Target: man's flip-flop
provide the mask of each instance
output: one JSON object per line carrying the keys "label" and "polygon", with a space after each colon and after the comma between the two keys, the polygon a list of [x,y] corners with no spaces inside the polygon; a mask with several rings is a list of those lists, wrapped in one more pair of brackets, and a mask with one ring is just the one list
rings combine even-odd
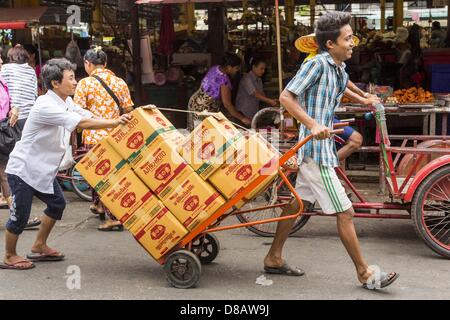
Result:
{"label": "man's flip-flop", "polygon": [[380,279],[376,282],[364,283],[362,286],[364,289],[373,290],[386,287],[393,283],[399,276],[399,273],[394,272],[391,274],[389,274],[385,272],[381,272]]}
{"label": "man's flip-flop", "polygon": [[282,266],[278,267],[272,267],[264,266],[264,269],[266,273],[275,274],[279,274],[291,276],[300,276],[304,275],[305,272],[299,268],[290,266],[286,263],[285,262]]}
{"label": "man's flip-flop", "polygon": [[24,228],[24,230],[28,230],[36,227],[40,225],[41,224],[41,220],[37,217],[36,216],[33,220],[29,220],[27,224]]}
{"label": "man's flip-flop", "polygon": [[55,251],[49,254],[41,253],[36,253],[32,252],[27,255],[27,259],[34,262],[49,261],[60,261],[64,260],[65,255]]}
{"label": "man's flip-flop", "polygon": [[97,230],[102,231],[116,231],[120,232],[124,230],[124,229],[123,225],[119,224],[121,225],[112,225],[105,227],[100,227],[102,226],[97,227]]}
{"label": "man's flip-flop", "polygon": [[[2,263],[0,263],[0,269],[19,270],[28,270],[34,268],[35,266],[31,261],[27,260],[24,259],[11,264],[8,264],[4,262]],[[20,266],[21,263],[30,263],[26,266]]]}

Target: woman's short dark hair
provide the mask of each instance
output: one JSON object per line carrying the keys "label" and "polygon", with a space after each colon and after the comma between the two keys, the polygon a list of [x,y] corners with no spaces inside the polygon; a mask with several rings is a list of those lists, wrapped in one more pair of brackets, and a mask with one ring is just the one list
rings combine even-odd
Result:
{"label": "woman's short dark hair", "polygon": [[91,48],[86,52],[84,56],[84,60],[88,61],[93,64],[96,65],[105,65],[107,61],[107,54],[99,47],[95,46],[91,46]]}
{"label": "woman's short dark hair", "polygon": [[28,52],[29,55],[34,54],[35,54],[35,62],[36,64],[39,63],[39,54],[38,50],[35,45],[30,44],[27,44],[23,45],[24,49]]}
{"label": "woman's short dark hair", "polygon": [[226,52],[223,57],[221,66],[223,67],[232,66],[230,67],[240,66],[242,61],[241,60],[239,56],[234,53]]}
{"label": "woman's short dark hair", "polygon": [[350,23],[351,18],[351,14],[347,12],[332,11],[326,13],[319,18],[316,23],[315,30],[315,34],[317,42],[319,46],[320,51],[328,51],[328,48],[326,46],[327,41],[330,40],[335,43],[340,35],[340,29],[346,25]]}
{"label": "woman's short dark hair", "polygon": [[18,44],[11,48],[9,49],[7,54],[8,62],[21,64],[28,63],[29,59],[29,55],[28,53],[22,45]]}
{"label": "woman's short dark hair", "polygon": [[59,83],[61,83],[64,74],[64,70],[75,71],[76,69],[75,65],[65,58],[55,58],[48,61],[47,62],[42,69],[41,76],[44,82],[45,86],[49,89],[53,89],[52,81],[56,81]]}

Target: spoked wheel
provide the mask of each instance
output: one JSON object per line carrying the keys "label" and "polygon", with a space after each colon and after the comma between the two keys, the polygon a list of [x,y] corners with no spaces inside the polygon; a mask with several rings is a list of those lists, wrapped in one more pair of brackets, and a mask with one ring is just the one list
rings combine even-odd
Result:
{"label": "spoked wheel", "polygon": [[200,236],[192,242],[192,246],[191,249],[193,253],[197,256],[202,264],[209,264],[217,257],[220,250],[220,244],[217,238],[214,234],[205,234]]}
{"label": "spoked wheel", "polygon": [[[240,210],[242,211],[249,210],[254,208],[268,206],[280,203],[277,196],[290,196],[290,192],[282,189],[276,190],[276,186],[280,184],[280,177],[262,194],[258,196],[252,201],[243,206]],[[275,208],[270,208],[253,212],[245,213],[236,215],[239,221],[243,223],[272,218],[278,218],[282,212],[282,207],[277,207]],[[246,226],[247,229],[261,236],[268,237],[272,237],[275,235],[278,221],[251,226]],[[300,215],[296,220],[290,233],[291,235],[298,231],[306,224],[310,217]]]}
{"label": "spoked wheel", "polygon": [[164,266],[164,268],[168,282],[176,288],[187,289],[195,286],[200,278],[201,270],[201,264],[199,258],[193,253],[187,250],[180,250],[170,254]]}
{"label": "spoked wheel", "polygon": [[432,250],[445,257],[450,259],[450,164],[432,172],[419,186],[415,193],[412,204],[412,216],[417,233]]}
{"label": "spoked wheel", "polygon": [[90,186],[87,182],[81,175],[75,167],[75,163],[68,171],[68,175],[70,179],[70,184],[75,194],[76,194],[83,200],[88,201],[92,201],[92,190]]}

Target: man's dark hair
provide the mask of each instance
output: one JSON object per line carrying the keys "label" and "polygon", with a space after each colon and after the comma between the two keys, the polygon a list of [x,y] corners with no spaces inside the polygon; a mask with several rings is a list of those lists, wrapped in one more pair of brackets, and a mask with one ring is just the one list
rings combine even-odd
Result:
{"label": "man's dark hair", "polygon": [[326,46],[327,41],[330,40],[335,43],[340,35],[340,29],[346,25],[350,23],[351,18],[351,14],[347,12],[334,11],[328,12],[318,18],[315,27],[315,32],[316,40],[318,44],[320,51],[328,51],[328,48]]}
{"label": "man's dark hair", "polygon": [[38,48],[35,46],[31,44],[24,44],[24,48],[28,53],[31,57],[32,54],[35,54],[35,63],[38,64],[39,62],[39,55]]}
{"label": "man's dark hair", "polygon": [[239,56],[234,53],[226,52],[223,57],[221,66],[224,67],[229,66],[233,67],[242,65],[241,64],[241,60]]}
{"label": "man's dark hair", "polygon": [[99,47],[95,46],[91,46],[91,48],[86,52],[84,56],[84,60],[88,61],[93,64],[97,66],[98,65],[105,65],[107,61],[107,54]]}
{"label": "man's dark hair", "polygon": [[7,54],[8,62],[10,63],[14,63],[21,64],[28,63],[29,58],[29,54],[28,53],[22,45],[18,44],[11,48],[9,49]]}
{"label": "man's dark hair", "polygon": [[441,25],[439,21],[433,21],[432,25],[432,29],[435,30],[441,30]]}
{"label": "man's dark hair", "polygon": [[251,58],[251,67],[257,67],[260,63],[264,63],[265,65],[265,61],[261,58]]}
{"label": "man's dark hair", "polygon": [[45,85],[49,89],[53,89],[52,81],[56,81],[60,84],[63,78],[64,70],[75,71],[76,67],[70,61],[65,58],[55,58],[50,60],[46,63],[42,69],[42,73],[41,75]]}

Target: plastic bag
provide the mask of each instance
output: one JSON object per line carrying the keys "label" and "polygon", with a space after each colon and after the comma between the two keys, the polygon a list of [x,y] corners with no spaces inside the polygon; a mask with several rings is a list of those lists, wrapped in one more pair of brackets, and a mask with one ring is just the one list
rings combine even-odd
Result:
{"label": "plastic bag", "polygon": [[66,58],[77,65],[77,67],[83,67],[84,64],[82,55],[80,50],[75,40],[71,40],[67,46],[66,48],[65,55]]}
{"label": "plastic bag", "polygon": [[76,162],[73,158],[72,147],[72,145],[70,145],[70,134],[66,134],[64,138],[64,144],[66,147],[66,151],[62,160],[59,167],[59,171],[62,171],[70,169]]}

